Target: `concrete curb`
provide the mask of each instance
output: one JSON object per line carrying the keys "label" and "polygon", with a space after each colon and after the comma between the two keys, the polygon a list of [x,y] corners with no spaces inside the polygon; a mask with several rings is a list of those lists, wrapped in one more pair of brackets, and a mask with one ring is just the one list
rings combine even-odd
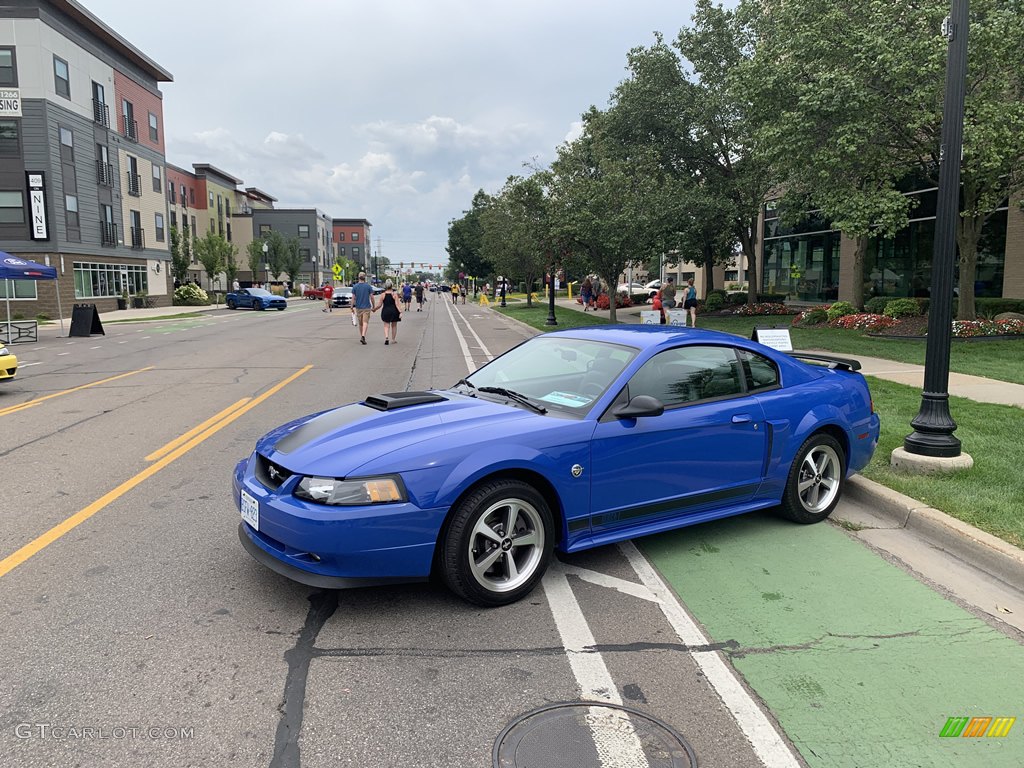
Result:
{"label": "concrete curb", "polygon": [[933,546],[954,556],[1017,589],[1024,587],[1024,551],[992,535],[950,516],[923,503],[861,476],[855,476],[847,481],[846,492],[850,499],[866,505],[881,516],[893,521],[901,528],[914,532]]}

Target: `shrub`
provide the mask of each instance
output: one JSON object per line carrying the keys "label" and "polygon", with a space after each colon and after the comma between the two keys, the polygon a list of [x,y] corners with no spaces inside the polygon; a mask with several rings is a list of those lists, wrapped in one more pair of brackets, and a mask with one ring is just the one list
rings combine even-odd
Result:
{"label": "shrub", "polygon": [[746,304],[748,300],[748,293],[744,292],[735,292],[727,295],[727,300],[730,304],[735,305]]}
{"label": "shrub", "polygon": [[174,291],[173,300],[173,305],[196,306],[205,306],[210,304],[210,299],[206,291],[193,284],[186,284],[181,286]]}
{"label": "shrub", "polygon": [[929,311],[930,303],[930,298],[916,298],[914,299],[917,303],[920,311],[920,315],[927,315]]}
{"label": "shrub", "polygon": [[728,296],[728,292],[723,289],[713,289],[708,292],[707,297],[709,298],[713,295],[717,295],[721,296],[724,300]]}
{"label": "shrub", "polygon": [[787,295],[783,293],[771,293],[769,294],[757,294],[756,299],[757,302],[766,303],[781,303],[785,301]]}
{"label": "shrub", "polygon": [[44,323],[48,322],[52,319],[48,314],[44,313],[37,314],[35,319],[40,323]]}
{"label": "shrub", "polygon": [[630,294],[631,304],[646,304],[650,297],[648,293],[644,292],[645,293],[634,293]]}
{"label": "shrub", "polygon": [[724,306],[724,299],[722,295],[716,292],[712,292],[707,297],[705,301],[705,310],[708,312],[717,312]]}
{"label": "shrub", "polygon": [[829,327],[872,332],[896,325],[897,320],[891,316],[868,313],[853,313],[839,316],[829,321]]}
{"label": "shrub", "polygon": [[783,315],[794,314],[792,310],[784,304],[778,303],[758,303],[751,305],[743,305],[734,310],[734,314],[739,315],[751,316],[760,315]]}
{"label": "shrub", "polygon": [[875,314],[884,314],[886,306],[893,300],[892,297],[878,296],[870,299],[865,303],[864,308],[866,313]]}
{"label": "shrub", "polygon": [[916,300],[912,298],[901,298],[889,301],[884,310],[883,314],[893,318],[912,317],[920,315],[920,307]]}
{"label": "shrub", "polygon": [[828,314],[829,323],[843,316],[857,314],[857,309],[849,302],[836,302],[829,307]]}
{"label": "shrub", "polygon": [[808,326],[813,326],[820,325],[828,321],[828,314],[829,305],[822,305],[809,308],[802,311],[794,318],[793,325]]}

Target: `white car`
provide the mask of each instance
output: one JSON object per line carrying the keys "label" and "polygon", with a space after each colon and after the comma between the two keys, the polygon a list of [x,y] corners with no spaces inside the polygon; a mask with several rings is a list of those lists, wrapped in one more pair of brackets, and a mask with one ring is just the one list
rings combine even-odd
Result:
{"label": "white car", "polygon": [[650,299],[655,295],[660,290],[662,286],[662,282],[660,279],[656,279],[647,283],[644,287],[645,293],[646,291]]}
{"label": "white car", "polygon": [[643,294],[647,292],[643,285],[636,283],[630,283],[626,284],[621,284],[617,286],[616,293],[625,293],[629,295],[636,294]]}

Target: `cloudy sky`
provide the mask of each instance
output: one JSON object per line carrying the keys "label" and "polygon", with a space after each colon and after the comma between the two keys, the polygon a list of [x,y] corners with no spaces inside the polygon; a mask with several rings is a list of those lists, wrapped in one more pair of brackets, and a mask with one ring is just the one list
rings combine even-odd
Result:
{"label": "cloudy sky", "polygon": [[625,73],[626,53],[634,46],[653,44],[655,30],[671,39],[690,20],[693,0],[503,0],[284,0],[178,0],[147,13],[149,6],[125,0],[80,0],[87,8],[175,77],[163,86],[168,162],[190,169],[193,163],[209,163],[279,198],[278,207],[316,207],[333,217],[364,217],[373,223],[373,245],[392,261],[444,263],[448,221],[463,214],[476,190],[497,191],[508,175],[522,173],[526,162],[550,163],[559,144],[576,133],[580,114],[593,104],[601,108]]}

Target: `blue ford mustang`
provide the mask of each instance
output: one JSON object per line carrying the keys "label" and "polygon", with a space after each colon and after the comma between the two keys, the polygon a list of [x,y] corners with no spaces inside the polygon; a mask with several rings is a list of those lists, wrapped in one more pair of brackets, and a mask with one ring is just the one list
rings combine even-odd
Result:
{"label": "blue ford mustang", "polygon": [[857,362],[825,357],[811,363],[728,334],[654,326],[607,326],[550,333],[532,338],[445,390],[377,395],[285,424],[258,440],[255,452],[234,468],[234,499],[241,512],[240,538],[247,551],[268,568],[302,583],[331,588],[423,579],[436,572],[460,596],[479,605],[500,605],[520,599],[540,581],[554,549],[570,552],[768,507],[801,524],[825,520],[837,505],[846,477],[867,465],[877,444],[880,424]]}
{"label": "blue ford mustang", "polygon": [[287,302],[283,297],[273,294],[265,289],[252,287],[231,292],[226,295],[225,302],[227,308],[233,310],[239,307],[260,310],[272,309],[283,310],[287,307]]}

